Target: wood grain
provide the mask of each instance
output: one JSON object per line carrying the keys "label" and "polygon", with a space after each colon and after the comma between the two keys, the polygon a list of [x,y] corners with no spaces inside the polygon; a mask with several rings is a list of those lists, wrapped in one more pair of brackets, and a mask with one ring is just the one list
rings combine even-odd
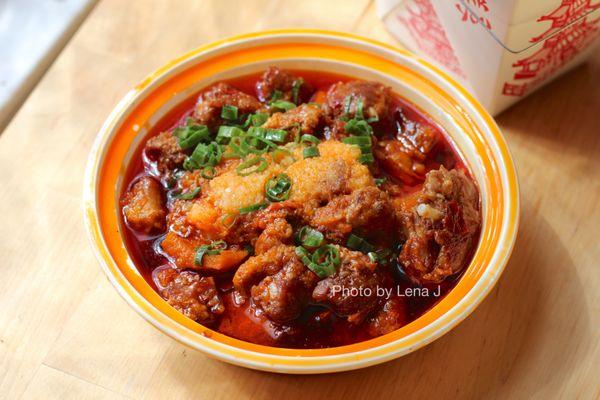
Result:
{"label": "wood grain", "polygon": [[149,72],[183,52],[223,36],[268,28],[297,26],[346,30],[393,43],[376,16],[372,1],[250,1],[138,0],[134,1],[106,0],[100,2],[0,137],[0,249],[3,277],[0,283],[0,398],[22,398],[309,398],[398,397],[415,398],[567,398],[591,399],[600,396],[600,247],[598,241],[600,234],[600,54],[597,50],[590,62],[552,83],[497,118],[513,151],[521,180],[523,208],[521,229],[513,257],[497,287],[476,312],[450,333],[425,348],[396,361],[358,371],[321,376],[286,376],[253,371],[215,361],[184,347],[156,331],[123,302],[100,271],[86,239],[81,210],[82,173],[95,134],[113,106],[127,90]]}

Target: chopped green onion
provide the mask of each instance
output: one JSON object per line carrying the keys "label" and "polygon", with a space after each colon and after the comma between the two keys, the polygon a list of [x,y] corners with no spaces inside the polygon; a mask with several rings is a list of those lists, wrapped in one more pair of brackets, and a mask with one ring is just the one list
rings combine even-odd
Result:
{"label": "chopped green onion", "polygon": [[240,136],[244,135],[244,131],[238,127],[232,126],[227,126],[223,125],[219,127],[217,135],[215,139],[217,143],[222,144],[228,144],[233,137]]}
{"label": "chopped green onion", "polygon": [[318,157],[320,154],[318,148],[315,146],[309,146],[311,147],[306,147],[303,151],[303,156],[305,159],[308,158]]}
{"label": "chopped green onion", "polygon": [[357,101],[356,100],[355,113],[355,118],[360,119],[364,119],[363,112],[363,99],[359,97]]}
{"label": "chopped green onion", "polygon": [[300,138],[300,143],[306,143],[319,144],[320,142],[320,141],[316,136],[308,134],[303,134]]}
{"label": "chopped green onion", "polygon": [[263,157],[259,156],[255,156],[248,159],[243,162],[236,167],[237,174],[241,176],[245,176],[249,175],[253,173],[260,172],[264,171],[268,166],[267,162]]}
{"label": "chopped green onion", "polygon": [[[237,217],[235,214],[231,213],[226,213],[228,214],[224,214],[220,219],[221,224],[226,228],[228,229],[232,227],[235,223],[237,219]],[[230,223],[227,223],[228,218],[229,219],[231,219]]]}
{"label": "chopped green onion", "polygon": [[299,246],[295,248],[295,252],[296,254],[307,267],[311,262],[311,256],[308,250],[303,247]]}
{"label": "chopped green onion", "polygon": [[197,125],[193,124],[193,120],[189,118],[185,126],[181,127],[178,127],[173,130],[173,134],[178,140],[179,146],[183,149],[187,149],[192,148],[202,142],[210,141],[210,133],[208,129],[205,125]]}
{"label": "chopped green onion", "polygon": [[238,116],[238,108],[235,106],[229,105],[225,105],[222,107],[221,114],[221,118],[228,120],[233,121],[237,120]]}
{"label": "chopped green onion", "polygon": [[250,119],[253,126],[260,126],[264,124],[270,116],[266,113],[257,113],[252,115],[251,115]]}
{"label": "chopped green onion", "polygon": [[380,186],[384,184],[387,180],[387,178],[385,177],[381,178],[375,178],[375,184],[378,186]]}
{"label": "chopped green onion", "polygon": [[270,140],[274,142],[281,143],[285,142],[285,141],[287,137],[287,131],[279,129],[267,129],[265,135],[265,139]]}
{"label": "chopped green onion", "polygon": [[371,146],[372,142],[372,140],[370,136],[351,136],[342,139],[342,142],[346,144],[352,145],[363,146]]}
{"label": "chopped green onion", "polygon": [[370,154],[362,154],[358,157],[358,161],[362,164],[371,164],[374,162],[374,158],[372,154],[368,153]]}
{"label": "chopped green onion", "polygon": [[282,100],[271,101],[270,106],[272,108],[287,111],[296,107],[296,104],[293,103],[288,101]]}
{"label": "chopped green onion", "polygon": [[211,142],[210,144],[205,144],[201,143],[197,145],[191,155],[184,160],[183,167],[187,170],[191,170],[205,168],[213,168],[221,162],[222,154],[222,150],[220,145],[215,142]]}
{"label": "chopped green onion", "polygon": [[362,238],[351,233],[348,238],[346,243],[346,247],[355,250],[360,251],[364,253],[374,252],[375,248],[370,244]]}
{"label": "chopped green onion", "polygon": [[274,90],[271,96],[270,102],[273,102],[278,100],[282,98],[283,97],[283,93],[279,90]]}
{"label": "chopped green onion", "polygon": [[367,255],[372,262],[378,262],[378,255],[374,252],[368,252]]}
{"label": "chopped green onion", "polygon": [[336,269],[341,263],[339,251],[335,246],[329,244],[319,247],[313,254],[311,260],[307,267],[321,278],[325,278],[332,275],[336,272]]}
{"label": "chopped green onion", "polygon": [[345,97],[344,104],[344,114],[348,115],[350,112],[351,105],[354,97],[353,95],[349,95]]}
{"label": "chopped green onion", "polygon": [[292,91],[292,101],[296,104],[298,104],[298,100],[299,92],[301,87],[304,82],[302,78],[299,78],[293,82]]}
{"label": "chopped green onion", "polygon": [[289,197],[292,184],[290,179],[287,175],[282,173],[272,178],[266,183],[265,188],[266,197],[271,201],[276,202],[287,200]]}
{"label": "chopped green onion", "polygon": [[195,265],[201,266],[204,255],[216,255],[221,253],[221,251],[227,249],[227,243],[222,240],[214,241],[207,245],[204,245],[197,248],[194,260]]}
{"label": "chopped green onion", "polygon": [[297,242],[302,245],[306,247],[311,247],[315,248],[320,246],[323,244],[324,238],[323,234],[319,231],[308,226],[304,226],[298,230],[296,236]]}
{"label": "chopped green onion", "polygon": [[374,129],[369,125],[367,121],[363,120],[354,119],[350,119],[344,126],[344,130],[348,133],[352,135],[361,136],[368,136],[372,134]]}
{"label": "chopped green onion", "polygon": [[361,154],[367,154],[372,155],[372,150],[371,146],[358,146],[361,151]]}
{"label": "chopped green onion", "polygon": [[174,196],[172,197],[176,199],[187,200],[191,200],[195,198],[200,192],[200,187],[198,187],[194,189],[193,190],[181,193]]}
{"label": "chopped green onion", "polygon": [[259,210],[267,207],[268,203],[264,202],[260,203],[258,203],[248,206],[240,208],[239,211],[240,214],[245,214]]}

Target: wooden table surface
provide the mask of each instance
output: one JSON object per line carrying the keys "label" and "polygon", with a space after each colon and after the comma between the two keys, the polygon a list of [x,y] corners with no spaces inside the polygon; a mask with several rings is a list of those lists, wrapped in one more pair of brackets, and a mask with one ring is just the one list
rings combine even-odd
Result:
{"label": "wooden table surface", "polygon": [[147,324],[120,298],[104,276],[92,254],[83,225],[81,199],[83,171],[94,136],[117,100],[146,74],[176,56],[199,45],[232,34],[277,27],[315,27],[348,31],[393,43],[376,16],[374,2],[333,0],[290,1],[104,0],[99,3],[0,137],[0,253],[2,260],[0,288],[0,398],[260,398],[264,397],[307,398],[395,397],[410,398],[598,398],[600,392],[600,51],[589,62],[534,94],[496,118],[514,153],[522,189],[522,223],[514,254],[500,282],[483,304],[457,328],[427,347],[395,361],[358,371],[320,376],[286,376],[243,369],[208,358],[173,341]]}

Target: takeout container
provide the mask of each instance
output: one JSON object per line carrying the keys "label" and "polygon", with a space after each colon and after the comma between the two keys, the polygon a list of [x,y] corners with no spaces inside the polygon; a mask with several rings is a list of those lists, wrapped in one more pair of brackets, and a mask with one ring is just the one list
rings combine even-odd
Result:
{"label": "takeout container", "polygon": [[543,85],[584,61],[600,37],[600,3],[592,0],[509,0],[503,1],[481,0],[377,0],[377,10],[387,27],[406,47],[448,71],[475,95],[491,114],[495,115]]}
{"label": "takeout container", "polygon": [[[511,252],[517,230],[519,207],[517,180],[514,167],[505,142],[492,118],[468,92],[444,73],[406,51],[348,34],[309,30],[279,30],[238,36],[203,46],[175,60],[151,75],[128,93],[115,107],[98,134],[87,165],[84,192],[85,221],[94,251],[107,276],[120,294],[136,311],[157,328],[182,343],[224,361],[256,369],[288,373],[322,373],[360,368],[393,359],[418,349],[444,334],[472,312],[490,291],[501,274]],[[257,345],[232,338],[193,322],[167,304],[147,283],[137,270],[124,245],[123,228],[120,224],[118,198],[124,179],[125,168],[148,129],[178,103],[217,81],[264,70],[269,65],[299,69],[329,71],[382,82],[424,111],[449,135],[477,180],[481,192],[483,221],[481,239],[472,262],[455,287],[437,304],[415,321],[387,335],[351,345],[324,349],[286,349]]]}

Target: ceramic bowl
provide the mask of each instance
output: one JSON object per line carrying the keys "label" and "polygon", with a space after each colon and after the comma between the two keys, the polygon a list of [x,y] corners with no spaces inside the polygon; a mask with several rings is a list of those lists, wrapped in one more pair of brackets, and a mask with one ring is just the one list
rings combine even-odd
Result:
{"label": "ceramic bowl", "polygon": [[[445,73],[408,52],[385,44],[348,34],[309,30],[282,30],[254,33],[223,40],[203,46],[177,59],[155,72],[134,88],[119,102],[101,129],[93,147],[87,168],[84,195],[85,220],[94,250],[106,274],[119,293],[136,311],[157,328],[182,343],[221,360],[251,368],[286,373],[320,373],[355,369],[388,361],[416,350],[446,333],[472,312],[491,290],[503,271],[511,252],[516,236],[519,212],[518,184],[514,166],[504,139],[492,118],[469,93]],[[285,349],[258,345],[238,340],[209,329],[185,317],[170,306],[151,288],[137,270],[125,247],[119,217],[118,199],[127,165],[149,128],[175,106],[203,88],[217,81],[260,71],[270,65],[297,69],[327,71],[382,82],[425,112],[446,131],[468,165],[481,190],[483,223],[481,238],[471,263],[455,287],[439,302],[419,318],[392,333],[356,344],[326,349]]]}

